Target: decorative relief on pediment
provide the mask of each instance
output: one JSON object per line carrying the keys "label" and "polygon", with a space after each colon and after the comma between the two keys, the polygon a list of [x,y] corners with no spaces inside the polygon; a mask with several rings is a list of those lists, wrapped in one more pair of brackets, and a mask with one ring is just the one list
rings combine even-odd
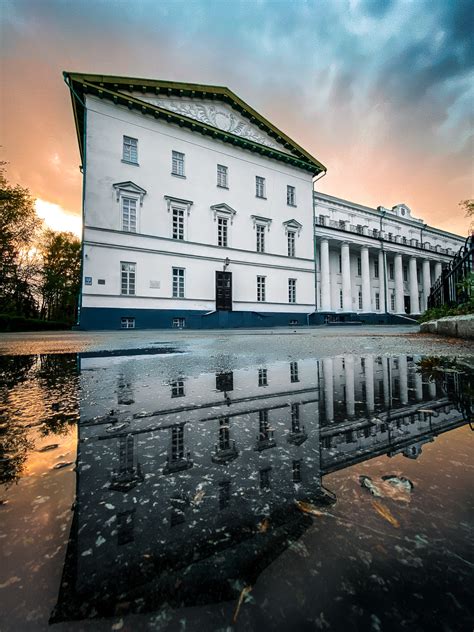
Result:
{"label": "decorative relief on pediment", "polygon": [[250,123],[231,108],[222,103],[217,103],[195,102],[194,100],[176,99],[166,98],[168,97],[147,98],[139,97],[143,100],[154,105],[187,117],[248,140],[271,148],[279,151],[288,152],[284,147],[273,140],[266,134]]}

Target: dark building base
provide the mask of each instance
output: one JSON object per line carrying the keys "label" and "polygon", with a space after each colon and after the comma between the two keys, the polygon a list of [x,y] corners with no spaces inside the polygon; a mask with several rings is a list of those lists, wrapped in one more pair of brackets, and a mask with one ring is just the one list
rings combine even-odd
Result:
{"label": "dark building base", "polygon": [[86,308],[81,309],[80,323],[77,329],[84,330],[118,330],[123,328],[121,322],[121,318],[135,318],[135,329],[166,329],[180,326],[175,319],[184,319],[184,328],[188,329],[243,328],[297,326],[316,324],[312,321],[313,315],[302,313],[239,311],[218,311],[209,312],[193,310],[162,310],[115,308]]}

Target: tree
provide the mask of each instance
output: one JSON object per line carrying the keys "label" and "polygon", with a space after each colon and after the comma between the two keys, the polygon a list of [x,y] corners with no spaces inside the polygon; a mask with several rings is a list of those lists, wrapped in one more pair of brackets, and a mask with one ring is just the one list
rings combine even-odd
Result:
{"label": "tree", "polygon": [[465,216],[469,218],[473,218],[470,224],[470,231],[474,231],[474,199],[467,199],[459,202],[459,206],[465,211]]}
{"label": "tree", "polygon": [[42,263],[40,292],[42,299],[41,316],[48,320],[56,320],[72,324],[76,321],[77,311],[77,301],[80,284],[81,252],[81,242],[70,232],[57,232],[45,230],[41,246]]}
{"label": "tree", "polygon": [[8,183],[5,174],[5,163],[0,161],[0,313],[13,314],[26,317],[32,317],[37,315],[37,304],[34,294],[34,280],[38,271],[38,258],[34,247],[43,221],[37,216],[34,205],[34,200],[27,189],[18,185],[13,186]]}

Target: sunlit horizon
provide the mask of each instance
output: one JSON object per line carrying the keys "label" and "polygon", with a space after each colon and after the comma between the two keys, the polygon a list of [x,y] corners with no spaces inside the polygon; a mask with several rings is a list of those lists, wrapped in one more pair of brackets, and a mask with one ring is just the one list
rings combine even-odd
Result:
{"label": "sunlit horizon", "polygon": [[55,231],[71,232],[81,239],[82,231],[82,223],[81,219],[78,215],[68,212],[59,205],[39,198],[35,202],[35,209],[37,214],[44,222],[47,227]]}

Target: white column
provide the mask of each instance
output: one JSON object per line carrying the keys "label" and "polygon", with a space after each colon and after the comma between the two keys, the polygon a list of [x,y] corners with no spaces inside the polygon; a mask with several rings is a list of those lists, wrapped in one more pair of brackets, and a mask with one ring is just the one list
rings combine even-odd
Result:
{"label": "white column", "polygon": [[368,247],[364,246],[361,249],[361,262],[362,284],[362,312],[367,313],[372,312],[371,297],[370,277],[369,258],[369,252]]}
{"label": "white column", "polygon": [[329,247],[327,239],[322,239],[320,243],[320,275],[321,297],[321,311],[331,311],[331,298],[330,277],[329,254]]}
{"label": "white column", "polygon": [[367,408],[369,413],[373,412],[375,407],[374,394],[374,360],[373,356],[365,356],[365,373],[366,395]]}
{"label": "white column", "polygon": [[347,355],[349,356],[345,356],[345,376],[346,398],[346,407],[347,415],[350,417],[354,416],[355,412],[355,399],[354,376],[354,359],[352,355]]}
{"label": "white column", "polygon": [[379,290],[380,308],[380,312],[384,313],[386,309],[385,302],[385,275],[384,258],[384,254],[382,250],[380,250],[378,256],[379,278]]}
{"label": "white column", "polygon": [[400,397],[400,401],[402,405],[406,405],[408,402],[408,381],[407,360],[407,356],[403,355],[398,356],[399,376]]}
{"label": "white column", "polygon": [[430,292],[431,286],[431,282],[430,261],[426,259],[423,261],[422,268],[423,294],[423,312],[428,308],[427,303]]}
{"label": "white column", "polygon": [[341,259],[342,281],[343,303],[343,312],[353,312],[352,303],[351,275],[350,273],[350,253],[349,246],[346,242],[341,245]]}
{"label": "white column", "polygon": [[[418,401],[422,401],[423,399],[423,385],[422,376],[421,372],[418,371],[416,367],[415,366],[414,370],[415,392],[417,402]],[[419,357],[415,359],[419,360],[421,358]]]}
{"label": "white column", "polygon": [[402,258],[401,254],[395,254],[394,263],[395,289],[395,312],[399,314],[405,314],[404,299],[403,274]]}
{"label": "white column", "polygon": [[390,392],[390,382],[389,378],[390,374],[389,367],[391,361],[389,357],[387,357],[382,359],[383,379],[384,404],[387,408],[391,405]]}
{"label": "white column", "polygon": [[441,276],[442,270],[442,265],[440,262],[436,262],[435,265],[435,282]]}
{"label": "white column", "polygon": [[411,314],[420,314],[419,299],[418,283],[417,272],[417,261],[415,257],[410,257],[409,264],[409,276],[410,298],[410,306]]}
{"label": "white column", "polygon": [[325,407],[326,419],[330,422],[334,421],[334,383],[333,362],[332,358],[323,358],[323,365],[324,389]]}
{"label": "white column", "polygon": [[434,381],[430,381],[429,384],[429,393],[431,398],[434,399],[436,398],[436,382]]}

